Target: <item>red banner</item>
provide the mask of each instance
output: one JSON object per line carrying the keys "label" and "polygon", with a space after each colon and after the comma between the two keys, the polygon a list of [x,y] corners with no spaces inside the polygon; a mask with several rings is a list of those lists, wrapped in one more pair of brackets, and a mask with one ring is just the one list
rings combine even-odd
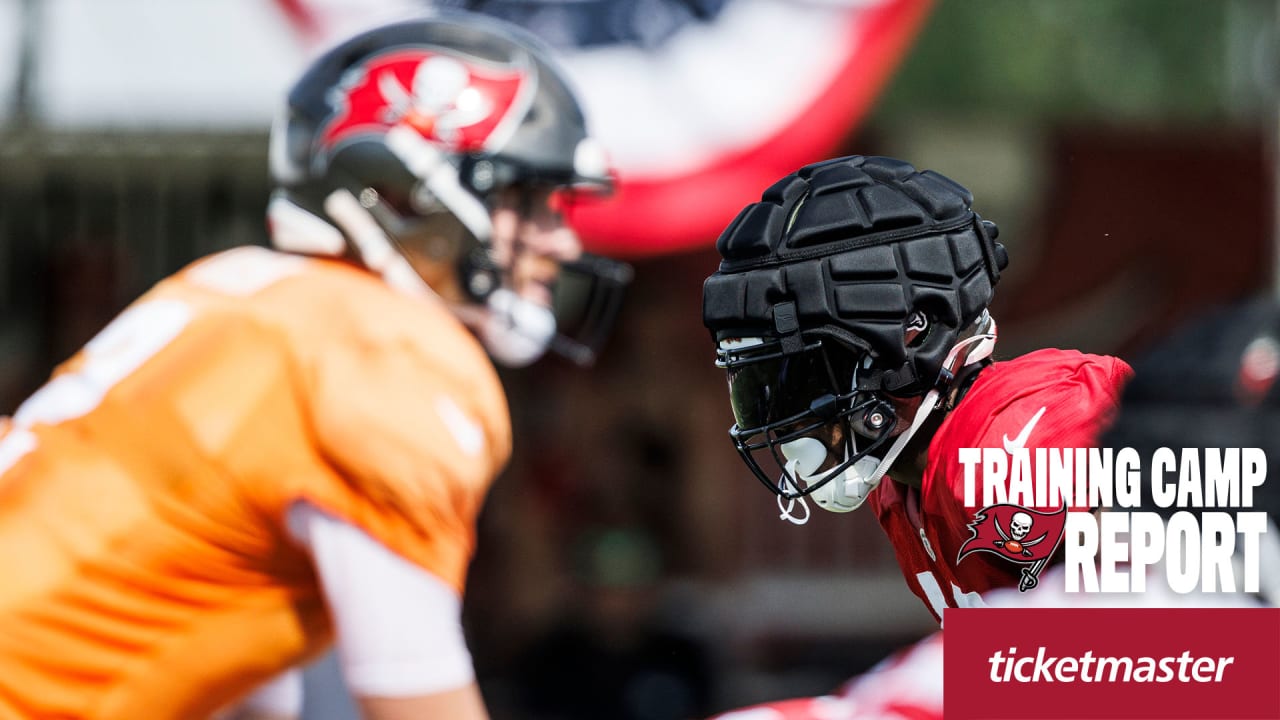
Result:
{"label": "red banner", "polygon": [[[627,8],[620,14],[603,2],[530,1],[473,3],[479,10],[511,21],[550,41],[581,99],[592,132],[609,153],[617,174],[616,193],[576,204],[566,216],[589,250],[614,257],[634,258],[709,247],[744,205],[757,201],[766,188],[803,165],[832,156],[864,118],[909,47],[928,14],[933,0],[861,0],[845,2],[794,2],[790,0],[728,0],[700,5],[695,18],[680,0],[652,0],[632,23]],[[274,0],[311,52],[374,23],[438,5],[431,0],[369,0],[360,4],[322,0]]]}
{"label": "red banner", "polygon": [[1101,609],[983,608],[945,610],[944,705],[946,720],[971,720],[991,718],[1030,720],[1087,720],[1113,718],[1187,720],[1280,719],[1280,608],[1161,609],[1147,608]]}
{"label": "red banner", "polygon": [[[810,48],[808,54],[825,72],[813,67],[809,72],[827,79],[806,97],[802,91],[810,83],[796,80],[770,94],[759,88],[753,90],[758,105],[785,107],[776,124],[737,130],[736,143],[720,142],[715,149],[664,168],[635,168],[616,150],[618,181],[616,192],[604,200],[582,203],[568,219],[589,250],[614,257],[635,258],[710,246],[744,205],[757,201],[768,186],[802,166],[831,156],[868,113],[882,88],[906,52],[927,15],[932,0],[882,0],[878,2],[833,3],[832,24],[843,29],[843,42]],[[597,116],[591,121],[608,149],[614,143],[639,142],[629,128],[607,127],[615,118]],[[716,105],[715,97],[722,92],[745,92],[714,73],[715,81],[688,91],[708,105]],[[659,56],[657,78],[672,74],[699,76]],[[771,26],[769,33],[780,36],[792,31],[787,23]],[[759,47],[770,40],[745,38],[739,42],[745,47]],[[578,82],[581,92],[588,95],[597,89],[591,81]],[[708,118],[690,117],[687,122],[699,125],[710,122]],[[647,111],[660,114],[673,112],[656,106]]]}

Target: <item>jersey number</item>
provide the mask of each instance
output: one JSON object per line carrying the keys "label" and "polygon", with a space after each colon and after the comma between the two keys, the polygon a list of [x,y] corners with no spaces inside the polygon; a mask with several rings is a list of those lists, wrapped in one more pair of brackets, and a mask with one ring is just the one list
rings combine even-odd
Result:
{"label": "jersey number", "polygon": [[956,602],[954,606],[949,604],[938,580],[934,573],[930,571],[916,573],[916,578],[926,597],[931,608],[939,618],[943,618],[943,610],[948,607],[984,607],[985,605],[977,592],[964,592],[952,582],[951,586],[952,596]]}

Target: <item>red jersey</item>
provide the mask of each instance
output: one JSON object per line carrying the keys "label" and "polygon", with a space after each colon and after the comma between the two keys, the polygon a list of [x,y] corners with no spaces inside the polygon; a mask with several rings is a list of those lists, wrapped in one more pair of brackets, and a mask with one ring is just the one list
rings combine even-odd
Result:
{"label": "red jersey", "polygon": [[981,605],[979,594],[996,587],[1017,585],[1022,566],[987,553],[971,553],[958,563],[961,546],[972,536],[968,526],[982,505],[965,505],[960,448],[1065,448],[1092,447],[1113,419],[1123,384],[1133,375],[1130,367],[1118,358],[1086,354],[1069,350],[1043,349],[984,369],[963,399],[942,423],[930,444],[920,489],[885,480],[867,499],[893,545],[907,584],[941,622],[941,608]]}

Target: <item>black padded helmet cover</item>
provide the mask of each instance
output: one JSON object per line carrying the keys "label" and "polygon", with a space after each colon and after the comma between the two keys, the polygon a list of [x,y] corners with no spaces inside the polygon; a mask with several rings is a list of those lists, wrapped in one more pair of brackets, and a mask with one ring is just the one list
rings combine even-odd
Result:
{"label": "black padded helmet cover", "polygon": [[[974,323],[990,302],[1000,272],[1008,262],[1003,246],[995,242],[996,228],[972,211],[972,193],[952,180],[932,171],[921,172],[903,161],[881,157],[850,156],[808,165],[779,181],[763,193],[762,201],[746,206],[716,241],[723,262],[704,285],[703,318],[714,339],[758,337],[787,341],[787,335],[821,336],[873,355],[883,390],[902,396],[921,395],[934,386],[946,356],[960,333]],[[918,310],[928,319],[928,331],[908,347],[906,325]]]}

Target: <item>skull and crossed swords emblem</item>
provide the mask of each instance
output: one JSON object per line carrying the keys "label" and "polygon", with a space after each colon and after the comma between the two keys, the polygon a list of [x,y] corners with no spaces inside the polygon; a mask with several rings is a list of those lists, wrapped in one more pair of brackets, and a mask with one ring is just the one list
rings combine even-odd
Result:
{"label": "skull and crossed swords emblem", "polygon": [[415,71],[411,88],[406,87],[393,74],[385,73],[378,78],[379,90],[389,106],[386,121],[393,122],[402,120],[427,135],[449,142],[454,140],[460,129],[485,119],[494,109],[490,100],[471,84],[471,73],[464,64],[452,58],[440,56],[425,59]]}
{"label": "skull and crossed swords emblem", "polygon": [[1047,533],[1036,539],[1028,541],[1024,541],[1031,529],[1033,521],[1032,516],[1025,512],[1016,512],[1010,518],[1008,534],[1000,525],[997,517],[994,522],[995,527],[1002,539],[993,541],[996,547],[1003,548],[1014,554],[1021,554],[1030,558],[1033,554],[1027,548],[1042,542],[1048,535]]}

